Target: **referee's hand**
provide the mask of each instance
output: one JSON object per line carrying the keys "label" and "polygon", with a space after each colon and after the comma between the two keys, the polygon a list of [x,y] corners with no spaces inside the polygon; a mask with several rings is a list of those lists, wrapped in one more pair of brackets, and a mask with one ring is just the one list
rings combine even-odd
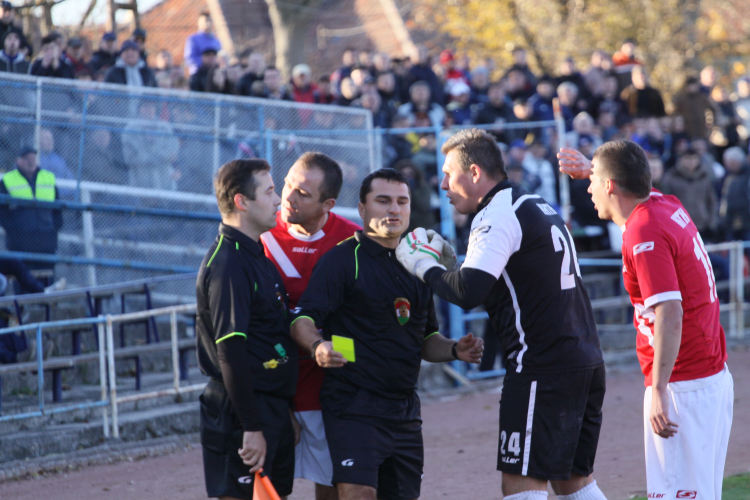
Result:
{"label": "referee's hand", "polygon": [[238,452],[244,464],[251,467],[249,471],[252,475],[263,467],[266,455],[266,443],[262,431],[254,432],[243,432],[243,447]]}
{"label": "referee's hand", "polygon": [[484,342],[482,338],[474,338],[473,334],[470,332],[459,340],[456,346],[456,350],[459,360],[470,363],[480,364],[484,349]]}
{"label": "referee's hand", "polygon": [[319,344],[316,348],[314,355],[318,365],[324,368],[338,368],[343,366],[348,362],[341,353],[333,350],[333,346],[331,341],[326,341]]}

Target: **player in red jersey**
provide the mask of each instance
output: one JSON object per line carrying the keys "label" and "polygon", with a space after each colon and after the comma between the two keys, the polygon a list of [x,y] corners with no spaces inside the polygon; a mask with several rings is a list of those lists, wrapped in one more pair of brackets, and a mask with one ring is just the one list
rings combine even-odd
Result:
{"label": "player in red jersey", "polygon": [[688,498],[708,500],[721,500],[722,480],[733,413],[733,381],[726,365],[727,360],[725,334],[719,320],[720,312],[713,270],[701,237],[686,211],[677,198],[652,189],[648,160],[642,148],[631,141],[612,141],[599,147],[590,163],[577,150],[564,148],[560,152],[560,170],[576,178],[590,178],[591,184],[588,190],[600,218],[610,220],[621,227],[624,283],[635,309],[634,322],[637,332],[637,354],[645,377],[644,418],[648,498]]}
{"label": "player in red jersey", "polygon": [[[336,203],[343,181],[341,168],[333,159],[321,153],[308,152],[302,155],[289,170],[283,187],[281,209],[277,217],[277,225],[261,236],[266,255],[276,266],[280,273],[289,298],[290,309],[294,309],[307,285],[315,265],[322,255],[342,241],[352,236],[361,226],[331,212]],[[331,482],[333,471],[324,429],[319,398],[324,372],[313,359],[300,359],[296,396],[294,398],[295,415],[301,427],[300,442],[296,447],[295,476],[314,481],[316,485],[316,500],[335,500],[339,497]],[[300,356],[310,355],[301,351]]]}

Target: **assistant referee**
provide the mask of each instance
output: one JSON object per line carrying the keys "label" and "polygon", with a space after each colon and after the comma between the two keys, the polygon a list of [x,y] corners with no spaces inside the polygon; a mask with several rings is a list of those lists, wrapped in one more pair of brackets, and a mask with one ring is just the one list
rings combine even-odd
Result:
{"label": "assistant referee", "polygon": [[263,467],[280,496],[284,497],[293,491],[295,434],[291,421],[291,399],[294,394],[297,376],[296,347],[289,335],[288,302],[282,280],[272,262],[265,256],[259,240],[261,234],[275,226],[280,197],[275,193],[269,164],[263,160],[234,160],[221,167],[214,181],[216,196],[222,219],[218,237],[203,259],[197,281],[197,353],[200,369],[211,378],[201,396],[201,431],[206,489],[209,497],[252,499],[254,472]]}

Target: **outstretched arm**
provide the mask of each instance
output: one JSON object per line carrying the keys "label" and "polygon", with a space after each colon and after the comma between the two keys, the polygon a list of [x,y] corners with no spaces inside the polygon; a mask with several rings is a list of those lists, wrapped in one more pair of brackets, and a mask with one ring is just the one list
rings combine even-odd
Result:
{"label": "outstretched arm", "polygon": [[591,174],[591,163],[584,155],[574,148],[561,148],[557,155],[559,162],[559,168],[560,172],[567,174],[574,179],[587,179]]}
{"label": "outstretched arm", "polygon": [[441,334],[436,332],[425,339],[421,349],[422,359],[431,362],[449,362],[456,359],[453,355],[453,346],[456,345],[456,352],[458,359],[465,362],[478,364],[481,360],[482,355],[484,348],[484,344],[482,338],[474,338],[472,332],[463,337],[457,342],[451,339],[446,338]]}
{"label": "outstretched arm", "polygon": [[434,268],[427,271],[424,276],[424,280],[438,296],[464,309],[472,309],[480,305],[490,292],[497,280],[492,274],[475,268],[463,268],[457,271],[449,272],[439,268]]}

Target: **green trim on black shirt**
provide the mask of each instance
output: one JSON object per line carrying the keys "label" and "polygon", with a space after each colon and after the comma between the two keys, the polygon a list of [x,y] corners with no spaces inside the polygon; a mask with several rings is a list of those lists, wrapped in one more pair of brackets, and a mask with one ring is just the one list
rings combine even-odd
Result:
{"label": "green trim on black shirt", "polygon": [[314,325],[315,323],[314,319],[308,316],[300,316],[295,319],[294,319],[290,325],[290,328],[296,323],[299,319],[306,318],[313,322]]}
{"label": "green trim on black shirt", "polygon": [[208,262],[206,267],[209,267],[216,256],[220,248],[223,241],[224,236],[223,233],[220,237],[219,243],[216,248],[214,252]]}
{"label": "green trim on black shirt", "polygon": [[233,332],[218,339],[215,343],[218,344],[222,341],[234,336],[241,336],[247,339],[247,335],[243,333],[239,332]]}

